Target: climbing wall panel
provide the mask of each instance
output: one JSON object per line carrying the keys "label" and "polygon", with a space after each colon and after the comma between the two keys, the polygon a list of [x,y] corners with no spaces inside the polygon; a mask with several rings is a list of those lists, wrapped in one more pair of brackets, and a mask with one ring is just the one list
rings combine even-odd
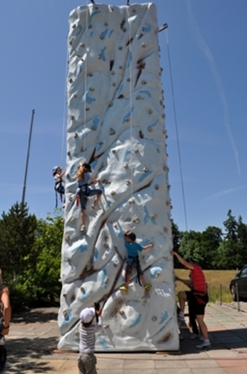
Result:
{"label": "climbing wall panel", "polygon": [[[61,274],[62,283],[61,304],[58,318],[60,331],[59,348],[78,350],[79,340],[78,328],[80,311],[98,301],[104,304],[103,313],[104,329],[97,335],[96,350],[104,351],[176,350],[179,346],[174,293],[173,264],[170,254],[172,243],[167,158],[165,141],[164,110],[158,39],[156,6],[150,3],[127,6],[93,5],[81,6],[71,12],[69,19],[69,33],[68,37],[69,63],[67,92],[68,100],[66,200],[64,235],[62,249]],[[100,178],[103,195],[96,211],[92,209],[89,200],[87,208],[87,233],[83,236],[80,231],[81,222],[80,208],[75,205],[76,173],[79,162],[90,162],[93,171],[91,176]],[[141,252],[139,257],[146,281],[152,284],[151,290],[146,293],[136,280],[136,273],[132,276],[128,293],[124,294],[118,289],[124,282],[124,271],[126,255],[123,234],[126,228],[136,233],[138,243],[144,246],[150,242],[154,242],[154,248]]]}

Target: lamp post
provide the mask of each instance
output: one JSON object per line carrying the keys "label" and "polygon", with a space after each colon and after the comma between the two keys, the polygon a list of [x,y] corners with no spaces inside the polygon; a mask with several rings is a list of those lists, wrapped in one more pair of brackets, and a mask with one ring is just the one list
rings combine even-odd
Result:
{"label": "lamp post", "polygon": [[22,195],[22,204],[26,203],[25,202],[26,183],[27,177],[28,167],[29,159],[30,149],[32,133],[33,123],[35,111],[36,110],[32,109],[31,121],[30,125],[29,136],[28,145],[27,154],[25,170],[24,181]]}

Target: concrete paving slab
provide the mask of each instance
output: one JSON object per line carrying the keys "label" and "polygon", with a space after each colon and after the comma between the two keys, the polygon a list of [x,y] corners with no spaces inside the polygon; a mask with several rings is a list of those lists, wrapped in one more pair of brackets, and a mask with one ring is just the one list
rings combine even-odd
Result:
{"label": "concrete paving slab", "polygon": [[[212,346],[211,350],[203,351],[196,349],[197,340],[191,340],[188,328],[181,330],[180,350],[175,352],[128,352],[106,353],[102,352],[96,353],[98,374],[229,374],[247,374],[247,330],[244,324],[245,320],[247,326],[247,302],[244,313],[231,306],[211,303],[206,307],[206,321]],[[57,350],[57,344],[60,337],[56,320],[58,312],[58,308],[42,308],[19,314],[12,319],[10,333],[5,344],[8,351],[8,358],[6,368],[6,374],[32,374],[36,373],[51,374],[78,374],[77,364],[78,352]]]}

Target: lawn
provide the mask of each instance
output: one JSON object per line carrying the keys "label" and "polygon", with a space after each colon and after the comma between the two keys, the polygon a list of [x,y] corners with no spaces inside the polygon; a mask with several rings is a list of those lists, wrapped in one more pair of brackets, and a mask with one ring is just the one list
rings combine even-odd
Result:
{"label": "lawn", "polygon": [[[233,300],[232,299],[229,289],[229,285],[231,280],[235,277],[236,270],[204,270],[205,277],[208,285],[209,300],[214,302],[217,301],[229,302]],[[189,279],[189,270],[183,269],[175,269],[175,274],[179,277],[185,279]],[[176,281],[176,293],[182,290],[186,290],[188,289],[182,282]]]}

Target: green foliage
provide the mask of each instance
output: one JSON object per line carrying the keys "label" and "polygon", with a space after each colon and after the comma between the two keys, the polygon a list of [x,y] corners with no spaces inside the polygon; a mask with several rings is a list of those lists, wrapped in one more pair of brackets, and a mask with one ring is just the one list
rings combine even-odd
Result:
{"label": "green foliage", "polygon": [[37,218],[33,215],[29,215],[26,204],[15,203],[10,209],[8,213],[3,212],[0,222],[0,240],[1,244],[0,248],[1,266],[4,276],[5,281],[10,287],[14,287],[16,280],[23,272],[26,266],[26,258],[32,250],[35,240],[35,233],[37,226]]}
{"label": "green foliage", "polygon": [[60,275],[61,251],[61,247],[63,232],[63,218],[59,215],[55,217],[48,216],[47,220],[39,220],[37,226],[35,243],[32,251],[26,258],[26,268],[22,275],[18,280],[18,291],[22,294],[26,294],[30,303],[33,305],[39,305],[45,302],[52,304],[59,299],[61,286],[59,281]]}
{"label": "green foliage", "polygon": [[57,210],[53,218],[50,214],[45,220],[37,220],[35,216],[28,214],[28,209],[26,204],[15,203],[10,209],[8,213],[3,212],[0,222],[0,240],[1,244],[0,248],[1,264],[4,280],[11,292],[11,303],[13,307],[20,306],[36,306],[44,304],[46,302],[53,303],[59,299],[61,286],[59,281],[60,275],[61,251],[61,246],[63,234],[63,219],[61,215],[61,211]]}
{"label": "green foliage", "polygon": [[[220,229],[211,225],[204,231],[202,233],[193,231],[184,232],[178,237],[182,238],[180,243],[178,252],[186,259],[192,258],[196,262],[204,269],[231,269],[242,268],[243,265],[247,263],[247,225],[243,223],[241,216],[237,221],[231,213],[230,209],[227,214],[227,218],[223,223],[225,227],[225,233]],[[179,235],[178,227],[176,225],[176,235]],[[181,267],[176,261],[175,263],[177,268]]]}

